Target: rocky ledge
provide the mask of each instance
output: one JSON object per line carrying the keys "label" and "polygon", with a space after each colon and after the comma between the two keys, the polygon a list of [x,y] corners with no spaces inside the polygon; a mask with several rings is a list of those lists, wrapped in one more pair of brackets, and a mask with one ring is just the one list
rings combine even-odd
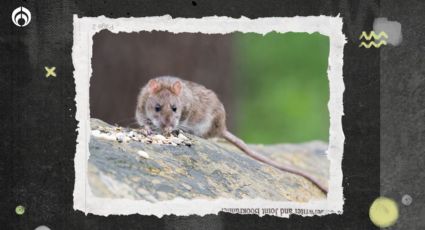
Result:
{"label": "rocky ledge", "polygon": [[[90,153],[88,167],[88,174],[90,189],[95,196],[106,198],[114,198],[141,199],[153,202],[168,200],[178,197],[189,199],[199,198],[204,199],[227,198],[237,199],[250,198],[261,198],[270,200],[306,202],[312,200],[324,199],[326,195],[311,182],[302,177],[284,172],[250,158],[233,146],[221,139],[213,140],[207,140],[184,133],[175,133],[168,137],[160,135],[146,135],[139,130],[112,126],[100,120],[91,119],[91,135],[89,147]],[[302,169],[327,185],[329,174],[329,162],[326,156],[327,144],[319,141],[298,144],[250,145],[254,150],[275,160]]]}

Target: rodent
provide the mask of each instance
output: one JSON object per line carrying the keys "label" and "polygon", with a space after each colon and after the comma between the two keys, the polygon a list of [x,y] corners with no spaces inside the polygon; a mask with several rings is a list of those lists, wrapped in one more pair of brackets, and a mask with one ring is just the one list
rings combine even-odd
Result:
{"label": "rodent", "polygon": [[266,157],[251,150],[245,142],[228,131],[226,127],[226,113],[223,105],[214,92],[199,84],[171,76],[162,76],[150,80],[141,90],[138,96],[135,117],[138,124],[150,133],[152,129],[159,129],[164,133],[169,133],[174,130],[179,129],[192,134],[203,138],[222,137],[240,149],[246,154],[255,159],[281,170],[301,176],[307,179],[320,188],[326,194],[328,189],[314,178],[297,169],[287,165],[281,165]]}

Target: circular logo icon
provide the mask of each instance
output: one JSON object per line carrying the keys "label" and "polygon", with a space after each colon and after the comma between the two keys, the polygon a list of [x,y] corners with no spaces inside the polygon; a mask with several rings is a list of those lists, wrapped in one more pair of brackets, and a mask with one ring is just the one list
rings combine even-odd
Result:
{"label": "circular logo icon", "polygon": [[19,27],[24,27],[28,25],[30,23],[31,19],[31,14],[29,10],[26,8],[21,6],[17,8],[12,12],[12,20],[15,25]]}

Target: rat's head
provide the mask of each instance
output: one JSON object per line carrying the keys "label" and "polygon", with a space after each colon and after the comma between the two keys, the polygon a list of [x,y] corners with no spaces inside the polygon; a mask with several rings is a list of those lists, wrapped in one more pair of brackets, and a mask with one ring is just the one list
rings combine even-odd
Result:
{"label": "rat's head", "polygon": [[178,80],[171,82],[163,82],[153,79],[148,82],[147,88],[148,86],[149,96],[145,104],[146,116],[152,121],[153,125],[165,132],[169,132],[175,129],[179,122],[182,110],[181,96],[183,84]]}

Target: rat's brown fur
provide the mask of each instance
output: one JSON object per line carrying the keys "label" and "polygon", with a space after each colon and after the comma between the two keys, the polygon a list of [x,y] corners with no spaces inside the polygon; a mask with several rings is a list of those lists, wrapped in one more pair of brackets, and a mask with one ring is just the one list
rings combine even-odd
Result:
{"label": "rat's brown fur", "polygon": [[[303,176],[319,187],[323,192],[327,193],[327,189],[316,180],[310,176],[288,165],[281,165],[253,151],[240,139],[229,132],[226,127],[226,116],[224,107],[214,92],[197,83],[186,81],[176,77],[166,76],[155,78],[150,80],[147,85],[142,88],[138,97],[136,112],[136,119],[139,124],[146,129],[158,128],[167,133],[177,128],[203,138],[222,137],[229,141],[248,155],[262,162],[284,171]],[[161,107],[158,112],[156,107]]]}

